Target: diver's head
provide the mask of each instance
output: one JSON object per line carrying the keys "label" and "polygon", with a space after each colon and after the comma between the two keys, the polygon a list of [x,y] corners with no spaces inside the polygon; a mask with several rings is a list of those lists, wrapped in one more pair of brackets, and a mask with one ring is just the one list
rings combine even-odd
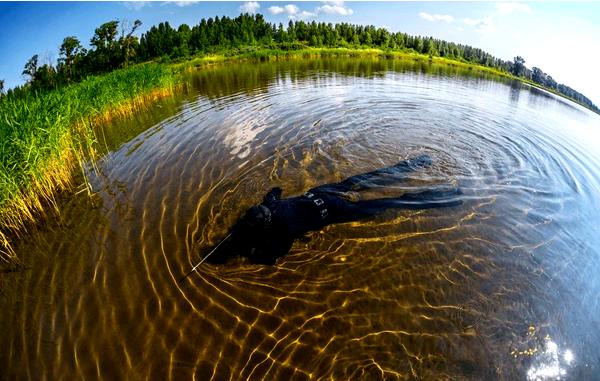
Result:
{"label": "diver's head", "polygon": [[221,264],[226,262],[233,257],[238,256],[250,258],[251,256],[256,254],[256,247],[264,240],[269,231],[268,229],[271,223],[271,212],[265,205],[260,205],[249,208],[244,215],[233,227],[229,235],[220,243],[215,248],[216,251],[208,258],[206,262],[216,264]]}
{"label": "diver's head", "polygon": [[215,247],[214,252],[207,258],[206,262],[214,264],[222,264],[237,256],[249,258],[253,262],[260,263],[264,263],[265,259],[261,259],[263,250],[262,246],[270,239],[271,211],[263,204],[251,207],[245,213],[232,228],[229,235],[220,243]]}
{"label": "diver's head", "polygon": [[252,230],[261,230],[266,228],[270,226],[272,217],[271,212],[266,206],[261,204],[261,205],[250,207],[246,212],[242,220],[245,225]]}

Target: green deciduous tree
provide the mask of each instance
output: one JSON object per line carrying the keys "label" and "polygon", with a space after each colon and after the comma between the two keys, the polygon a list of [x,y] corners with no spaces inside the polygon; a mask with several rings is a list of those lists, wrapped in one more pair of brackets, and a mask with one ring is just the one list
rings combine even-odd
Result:
{"label": "green deciduous tree", "polygon": [[123,65],[127,67],[131,58],[135,57],[136,54],[135,49],[138,43],[137,37],[133,36],[133,34],[143,23],[138,19],[133,22],[133,24],[129,31],[126,31],[127,27],[125,22],[121,22],[122,28],[121,38],[119,40],[124,62]]}
{"label": "green deciduous tree", "polygon": [[38,66],[38,56],[39,55],[35,54],[28,60],[24,67],[23,73],[21,74],[29,77],[28,81],[30,82],[34,79],[37,72]]}
{"label": "green deciduous tree", "polygon": [[73,69],[75,65],[75,62],[80,55],[84,52],[84,50],[80,42],[77,38],[73,36],[69,36],[64,38],[63,42],[60,47],[60,51],[59,66],[64,67],[64,75],[68,83],[72,80],[74,74]]}
{"label": "green deciduous tree", "polygon": [[120,65],[115,65],[116,57],[118,55],[119,47],[116,39],[118,34],[118,21],[114,20],[105,23],[95,29],[95,33],[89,43],[94,47],[89,58],[89,62],[91,67],[94,72],[102,72],[112,70]]}
{"label": "green deciduous tree", "polygon": [[525,72],[525,61],[522,57],[518,56],[516,57],[515,57],[510,69],[510,72],[516,76],[523,76]]}
{"label": "green deciduous tree", "polygon": [[546,77],[547,75],[540,69],[536,67],[532,67],[532,80],[537,83],[544,85],[546,84]]}
{"label": "green deciduous tree", "polygon": [[90,39],[90,44],[98,50],[102,50],[107,49],[115,45],[118,32],[118,21],[114,20],[103,24],[99,27],[95,29],[95,33],[91,40]]}

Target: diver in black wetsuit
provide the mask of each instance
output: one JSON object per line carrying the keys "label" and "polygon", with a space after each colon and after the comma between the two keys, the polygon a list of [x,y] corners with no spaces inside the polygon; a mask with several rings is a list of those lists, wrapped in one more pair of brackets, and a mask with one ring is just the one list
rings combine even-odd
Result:
{"label": "diver in black wetsuit", "polygon": [[243,217],[234,225],[229,236],[205,258],[208,263],[224,263],[234,256],[245,256],[253,263],[272,264],[280,257],[287,253],[295,240],[310,231],[320,230],[328,224],[355,221],[372,217],[385,210],[393,208],[402,208],[419,209],[454,206],[462,203],[458,197],[460,193],[459,189],[445,190],[428,190],[417,193],[406,193],[399,197],[352,201],[346,195],[350,192],[357,192],[378,187],[383,187],[402,182],[406,173],[431,165],[431,158],[425,154],[378,170],[350,177],[338,183],[322,185],[311,189],[300,196],[281,199],[282,188],[273,188],[265,195],[261,204],[248,209]]}

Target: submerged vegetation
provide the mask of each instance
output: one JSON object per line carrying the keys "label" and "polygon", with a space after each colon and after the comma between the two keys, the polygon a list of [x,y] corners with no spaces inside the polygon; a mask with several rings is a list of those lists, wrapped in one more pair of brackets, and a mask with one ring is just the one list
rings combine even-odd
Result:
{"label": "submerged vegetation", "polygon": [[28,224],[48,206],[56,208],[55,197],[57,192],[74,186],[73,177],[79,167],[94,155],[95,125],[120,114],[126,114],[143,105],[147,100],[170,93],[176,84],[176,78],[171,68],[158,64],[144,64],[117,71],[101,76],[91,76],[79,83],[45,92],[27,92],[18,97],[8,96],[0,101],[0,140],[2,147],[0,158],[0,259],[10,261],[15,259],[9,242],[10,236],[19,235]]}
{"label": "submerged vegetation", "polygon": [[138,39],[133,33],[142,25],[138,19],[130,26],[114,21],[107,22],[96,29],[88,51],[75,36],[66,37],[60,47],[60,57],[55,65],[47,63],[40,66],[36,54],[26,63],[22,74],[29,78],[25,85],[4,92],[4,82],[0,80],[0,141],[2,145],[0,156],[0,261],[11,263],[16,259],[10,244],[11,237],[18,236],[49,206],[57,208],[55,198],[58,191],[75,187],[73,177],[87,160],[94,157],[96,139],[93,126],[116,115],[128,113],[156,97],[170,94],[181,80],[180,72],[209,64],[235,59],[263,60],[330,56],[375,57],[390,59],[407,59],[463,67],[479,72],[520,79],[561,94],[595,111],[600,111],[588,98],[568,87],[557,83],[539,68],[527,69],[521,56],[513,62],[498,59],[480,49],[431,38],[390,32],[383,28],[345,24],[307,23],[303,21],[290,22],[287,27],[266,22],[262,16],[245,14],[233,19],[226,17],[203,20],[191,28],[184,24],[175,29],[166,22],[153,26]]}

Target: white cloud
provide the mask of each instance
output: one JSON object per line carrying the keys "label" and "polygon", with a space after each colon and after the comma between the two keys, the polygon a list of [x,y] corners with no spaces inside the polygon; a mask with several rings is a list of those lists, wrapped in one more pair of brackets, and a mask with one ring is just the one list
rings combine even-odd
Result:
{"label": "white cloud", "polygon": [[482,32],[492,32],[496,30],[496,26],[495,26],[493,18],[489,16],[488,16],[481,19],[473,19],[467,18],[463,19],[463,22],[467,25],[475,27],[478,30]]}
{"label": "white cloud", "polygon": [[324,13],[334,15],[348,16],[353,14],[353,10],[345,6],[343,1],[324,1],[325,4],[314,9],[314,11],[301,10],[296,4],[288,4],[284,6],[272,6],[268,8],[268,12],[274,15],[285,14],[287,15],[289,19],[298,20],[317,17],[319,13]]}
{"label": "white cloud", "polygon": [[317,15],[317,14],[312,12],[306,11],[302,11],[301,13],[300,11],[299,17],[302,18],[316,17]]}
{"label": "white cloud", "polygon": [[497,2],[496,7],[498,14],[503,15],[518,11],[530,13],[532,10],[528,5],[524,3],[514,2],[501,2],[503,3],[498,3]]}
{"label": "white cloud", "polygon": [[277,6],[272,6],[268,8],[269,13],[276,15],[280,14],[285,13],[289,16],[299,15],[300,11],[299,7],[293,4],[288,4],[283,7]]}
{"label": "white cloud", "polygon": [[430,14],[425,12],[421,12],[420,11],[419,16],[424,19],[431,22],[436,21],[454,22],[454,17],[450,15],[432,14]]}
{"label": "white cloud", "polygon": [[260,7],[259,3],[255,1],[248,1],[239,7],[239,10],[244,13],[255,14]]}
{"label": "white cloud", "polygon": [[138,11],[145,7],[145,6],[150,5],[150,1],[127,1],[123,3],[126,8]]}
{"label": "white cloud", "polygon": [[306,11],[301,11],[301,12],[291,15],[288,16],[289,19],[294,20],[301,20],[309,18],[312,18],[317,16],[317,13]]}
{"label": "white cloud", "polygon": [[[175,5],[178,7],[186,7],[197,3],[201,1],[199,0],[186,0],[182,1],[165,1],[161,2],[161,6]],[[150,3],[153,1],[148,1],[146,2]]]}
{"label": "white cloud", "polygon": [[194,0],[190,1],[175,1],[174,3],[179,7],[184,7],[192,5],[199,2],[200,1]]}
{"label": "white cloud", "polygon": [[268,12],[274,15],[277,15],[282,13],[286,10],[282,7],[278,6],[272,6],[268,8]]}
{"label": "white cloud", "polygon": [[348,16],[354,14],[353,10],[345,6],[343,1],[324,1],[325,5],[321,6],[316,9],[316,13],[325,13],[329,14],[334,15]]}
{"label": "white cloud", "polygon": [[289,19],[295,20],[300,19],[298,20],[305,19],[318,16],[316,12],[310,12],[305,10],[301,11],[299,7],[294,4],[288,4],[282,7],[278,6],[272,6],[268,8],[269,13],[274,15],[283,14],[287,14]]}
{"label": "white cloud", "polygon": [[289,15],[295,15],[299,12],[299,8],[295,5],[293,4],[289,4],[284,6],[285,12]]}
{"label": "white cloud", "polygon": [[462,21],[467,25],[474,27],[481,32],[494,32],[497,30],[496,23],[497,20],[500,24],[502,17],[514,12],[525,12],[529,13],[533,11],[527,4],[516,2],[503,2],[495,4],[496,12],[484,17],[480,19],[476,19],[466,18]]}

